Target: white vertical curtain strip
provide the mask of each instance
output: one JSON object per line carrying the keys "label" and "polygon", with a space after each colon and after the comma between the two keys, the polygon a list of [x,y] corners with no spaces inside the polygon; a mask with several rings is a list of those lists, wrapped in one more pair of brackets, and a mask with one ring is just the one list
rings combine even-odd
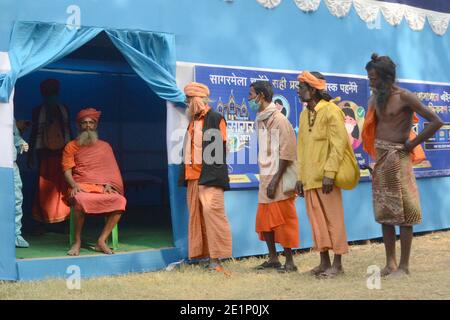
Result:
{"label": "white vertical curtain strip", "polygon": [[[181,163],[181,151],[185,133],[189,122],[185,112],[185,108],[177,106],[167,100],[167,117],[166,138],[168,158],[168,164],[177,164]],[[176,76],[177,86],[182,90],[189,82],[194,81],[194,69],[195,65],[191,63],[177,62],[176,67]]]}
{"label": "white vertical curtain strip", "polygon": [[[341,18],[349,14],[352,5],[360,18],[367,23],[374,22],[381,12],[386,21],[393,26],[399,25],[404,18],[412,30],[417,31],[422,31],[427,20],[432,30],[438,35],[444,35],[447,31],[450,18],[450,14],[427,10],[402,4],[385,2],[373,0],[324,0],[325,4],[332,15]],[[320,0],[293,0],[297,7],[304,12],[312,12],[318,9],[322,1]],[[281,0],[255,0],[261,5],[269,9],[273,9],[281,4]]]}
{"label": "white vertical curtain strip", "polygon": [[[12,168],[13,166],[13,102],[14,92],[13,92],[8,103],[0,103],[0,167]],[[0,74],[8,72],[11,68],[10,63],[9,56],[7,52],[0,52]]]}

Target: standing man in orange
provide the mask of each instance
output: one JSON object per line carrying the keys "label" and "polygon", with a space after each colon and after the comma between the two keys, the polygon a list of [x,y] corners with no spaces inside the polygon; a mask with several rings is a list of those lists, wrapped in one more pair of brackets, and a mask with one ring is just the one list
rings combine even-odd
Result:
{"label": "standing man in orange", "polygon": [[[298,138],[298,171],[297,194],[305,197],[306,209],[311,224],[314,243],[314,249],[320,252],[320,264],[311,270],[312,275],[324,277],[333,277],[343,273],[342,260],[342,255],[348,253],[348,246],[344,221],[344,213],[341,190],[336,184],[337,173],[343,162],[345,151],[349,152],[354,160],[354,156],[345,125],[343,111],[334,103],[326,91],[326,81],[321,73],[304,71],[298,76],[299,84],[299,96],[306,105],[300,115]],[[334,260],[332,265],[328,250],[334,250]]]}
{"label": "standing man in orange", "polygon": [[69,218],[70,208],[63,202],[63,196],[67,189],[67,185],[63,175],[61,165],[62,153],[64,146],[71,140],[71,132],[69,120],[69,115],[67,107],[61,104],[58,98],[60,87],[59,81],[54,79],[48,79],[41,82],[40,87],[43,103],[39,106],[33,109],[32,122],[32,130],[30,138],[30,151],[28,157],[28,166],[31,168],[34,164],[34,152],[36,152],[38,161],[39,173],[38,187],[32,211],[34,219],[41,223],[41,230],[38,232],[44,232],[43,223],[56,223],[64,221]]}
{"label": "standing man in orange", "polygon": [[[296,142],[295,133],[289,121],[276,106],[272,101],[273,95],[273,89],[270,83],[266,81],[256,81],[250,85],[248,100],[251,108],[258,111],[256,119],[258,130],[258,163],[260,171],[258,202],[256,221],[256,230],[260,239],[266,242],[269,252],[269,260],[256,267],[257,270],[274,268],[281,272],[293,272],[298,271],[293,259],[292,248],[299,248],[299,230],[298,219],[295,206],[295,197],[294,190],[289,194],[284,193],[283,188],[284,181],[283,177],[289,165],[296,161]],[[275,243],[279,243],[283,246],[286,259],[285,265],[281,265],[277,255]]]}
{"label": "standing man in orange", "polygon": [[201,83],[191,82],[184,89],[190,122],[187,131],[184,143],[184,157],[180,172],[179,185],[187,187],[187,200],[189,212],[189,259],[209,258],[209,270],[227,273],[221,265],[220,259],[232,257],[232,243],[230,226],[225,212],[224,201],[224,191],[229,189],[228,167],[226,163],[226,144],[227,138],[226,123],[222,115],[212,110],[209,104],[209,88]]}

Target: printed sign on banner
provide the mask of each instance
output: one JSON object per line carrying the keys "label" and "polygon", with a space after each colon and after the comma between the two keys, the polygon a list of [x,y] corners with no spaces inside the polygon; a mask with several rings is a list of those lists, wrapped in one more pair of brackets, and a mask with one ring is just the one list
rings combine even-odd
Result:
{"label": "printed sign on banner", "polygon": [[[350,142],[353,148],[357,160],[360,167],[369,165],[369,157],[366,152],[363,151],[362,140],[362,132],[369,94],[368,83],[367,79],[343,76],[327,76],[325,73],[325,77],[327,81],[327,91],[333,98],[340,97],[340,101],[335,102],[342,109],[345,115],[345,126],[349,136]],[[368,170],[361,170],[361,180],[368,180],[369,174]]]}
{"label": "printed sign on banner", "polygon": [[[407,89],[416,94],[423,104],[433,110],[445,123],[443,127],[431,138],[422,145],[424,149],[427,160],[416,166],[415,167],[415,173],[417,177],[425,177],[449,175],[450,171],[449,161],[450,153],[450,85],[445,85],[421,83],[404,81],[399,81],[399,85],[403,88]],[[420,122],[412,127],[416,134],[424,129],[428,125],[427,121],[418,115]]]}
{"label": "printed sign on banner", "polygon": [[[297,96],[298,88],[297,72],[279,72],[204,66],[195,66],[195,81],[206,84],[210,89],[211,108],[222,114],[227,122],[228,144],[229,153],[227,158],[231,184],[231,188],[249,188],[258,186],[257,140],[255,120],[256,116],[256,111],[250,109],[247,100],[250,84],[259,80],[268,81],[272,84],[274,91],[273,101],[277,107],[290,121],[297,134],[299,116],[304,106]],[[333,97],[342,98],[337,103],[343,110],[346,116],[345,123],[351,142],[360,165],[368,165],[368,157],[362,150],[361,135],[368,97],[368,84],[366,79],[343,76],[329,76],[325,75],[328,83],[328,93]],[[367,172],[362,172],[362,177],[367,176]]]}

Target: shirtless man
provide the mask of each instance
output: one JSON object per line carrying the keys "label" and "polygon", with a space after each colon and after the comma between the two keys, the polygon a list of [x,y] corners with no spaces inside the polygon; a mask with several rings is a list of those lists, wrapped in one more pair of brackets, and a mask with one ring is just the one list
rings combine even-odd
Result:
{"label": "shirtless man", "polygon": [[[429,108],[425,107],[414,93],[395,85],[396,73],[396,64],[387,56],[380,56],[373,54],[366,66],[372,94],[368,102],[369,107],[363,131],[363,138],[364,148],[376,161],[373,173],[373,202],[376,221],[382,225],[383,240],[386,252],[386,265],[382,272],[382,276],[393,275],[409,275],[409,260],[413,234],[413,225],[421,223],[421,212],[418,192],[412,166],[413,156],[416,148],[420,147],[421,143],[429,139],[443,124],[442,120]],[[411,131],[416,112],[429,123],[419,135],[411,137]],[[398,266],[396,261],[395,246],[396,237],[395,230],[396,225],[400,226],[401,257]]]}

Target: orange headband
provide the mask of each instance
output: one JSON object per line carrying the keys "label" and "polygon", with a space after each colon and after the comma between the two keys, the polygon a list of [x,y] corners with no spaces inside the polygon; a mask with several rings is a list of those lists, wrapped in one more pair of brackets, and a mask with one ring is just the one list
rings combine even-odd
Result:
{"label": "orange headband", "polygon": [[206,110],[207,109],[207,105],[203,102],[203,98],[208,97],[210,93],[208,87],[205,85],[200,83],[194,82],[190,82],[189,84],[185,86],[184,91],[184,92],[186,96],[191,97],[191,101],[192,113],[195,115],[200,113]]}
{"label": "orange headband", "polygon": [[309,72],[307,71],[303,71],[302,73],[298,75],[297,79],[301,82],[305,82],[310,85],[310,86],[319,90],[325,90],[326,86],[326,81],[323,79],[319,79],[317,78]]}
{"label": "orange headband", "polygon": [[85,118],[91,118],[97,122],[98,123],[101,113],[101,111],[99,111],[93,108],[84,108],[86,109],[82,109],[77,115],[76,119],[77,123],[79,123]]}
{"label": "orange headband", "polygon": [[185,86],[184,91],[185,95],[191,97],[206,97],[210,94],[209,90],[207,86],[203,84],[195,82],[190,82],[189,84]]}

